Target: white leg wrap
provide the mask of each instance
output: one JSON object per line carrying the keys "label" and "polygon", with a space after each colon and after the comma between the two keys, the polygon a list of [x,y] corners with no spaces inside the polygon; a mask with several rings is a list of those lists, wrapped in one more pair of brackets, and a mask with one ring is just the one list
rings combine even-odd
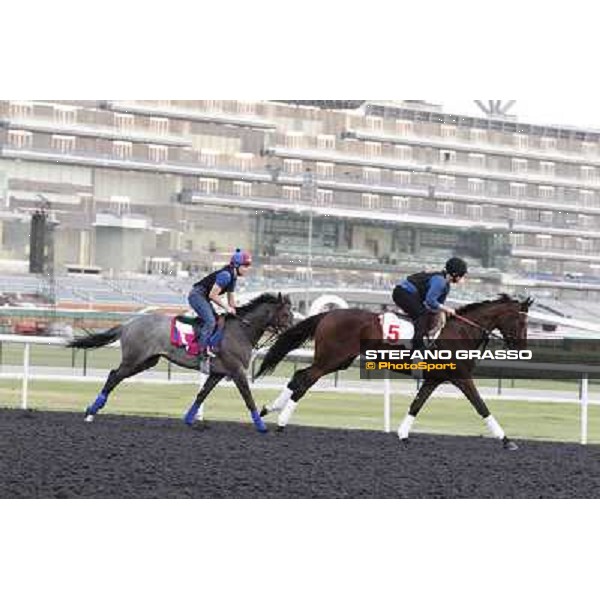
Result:
{"label": "white leg wrap", "polygon": [[492,435],[497,438],[502,439],[505,437],[504,431],[493,416],[491,415],[484,419],[485,423],[489,430]]}
{"label": "white leg wrap", "polygon": [[297,402],[290,399],[285,406],[281,412],[278,418],[278,426],[285,427],[288,423],[297,406]]}
{"label": "white leg wrap", "polygon": [[400,425],[398,429],[398,435],[400,439],[404,439],[408,438],[410,430],[416,417],[407,414],[404,419]]}
{"label": "white leg wrap", "polygon": [[195,420],[198,421],[203,421],[204,415],[203,416],[204,410],[204,403],[202,403],[199,408],[196,414]]}
{"label": "white leg wrap", "polygon": [[288,387],[285,387],[277,398],[273,402],[268,408],[269,412],[277,412],[281,411],[289,400],[290,400],[293,393]]}

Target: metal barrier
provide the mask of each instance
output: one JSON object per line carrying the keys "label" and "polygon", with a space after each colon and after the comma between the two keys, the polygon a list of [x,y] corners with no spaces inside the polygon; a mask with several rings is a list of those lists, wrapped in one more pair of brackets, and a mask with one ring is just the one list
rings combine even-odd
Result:
{"label": "metal barrier", "polygon": [[[600,374],[600,367],[583,365],[579,368],[571,365],[562,365],[551,363],[540,363],[524,365],[516,364],[510,364],[506,362],[506,367],[531,369],[532,367],[580,374],[578,399],[580,406],[580,442],[586,445],[588,438],[588,410],[590,402],[589,393],[589,375],[593,373]],[[30,345],[65,346],[68,340],[59,337],[25,336],[6,334],[0,334],[0,350],[2,343],[10,343],[23,344],[23,363],[21,397],[21,409],[27,409],[28,403],[28,385],[31,377],[30,370]],[[390,378],[385,378],[382,382],[383,389],[379,391],[372,390],[371,393],[383,393],[383,427],[385,432],[391,432],[391,401],[392,391]],[[293,359],[310,359],[313,355],[313,351],[300,349],[291,352],[287,355]],[[334,380],[337,390],[352,393],[365,393],[365,391],[351,386],[340,386],[337,376]],[[253,375],[255,358],[266,353],[269,349],[265,348],[254,354],[250,366],[250,371]],[[497,398],[507,397],[502,391],[502,379],[498,379]],[[574,402],[571,398],[555,396],[553,401],[560,402]],[[173,383],[170,368],[167,368],[167,382]],[[119,341],[107,345],[106,347],[119,347]],[[86,361],[84,360],[84,375],[82,379],[86,379]],[[59,376],[53,376],[52,379],[64,379]],[[65,381],[72,380],[72,377],[64,377]],[[258,387],[274,387],[262,385]],[[529,399],[523,401],[533,401]]]}

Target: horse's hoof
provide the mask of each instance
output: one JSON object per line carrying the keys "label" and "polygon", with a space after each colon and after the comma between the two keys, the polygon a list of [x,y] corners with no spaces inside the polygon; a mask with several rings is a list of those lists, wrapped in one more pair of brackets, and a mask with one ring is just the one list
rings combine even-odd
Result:
{"label": "horse's hoof", "polygon": [[282,433],[285,429],[285,427],[280,425],[278,425],[276,431],[278,433]]}
{"label": "horse's hoof", "polygon": [[94,415],[88,414],[86,414],[84,421],[88,423],[90,423],[94,421]]}
{"label": "horse's hoof", "polygon": [[400,443],[401,447],[408,447],[409,445],[409,440],[406,436],[406,438],[400,438]]}
{"label": "horse's hoof", "polygon": [[505,437],[502,441],[503,445],[503,449],[510,451],[513,451],[518,450],[518,446],[516,443],[509,439]]}
{"label": "horse's hoof", "polygon": [[263,406],[259,414],[261,418],[266,416],[269,412],[268,408],[265,406]]}

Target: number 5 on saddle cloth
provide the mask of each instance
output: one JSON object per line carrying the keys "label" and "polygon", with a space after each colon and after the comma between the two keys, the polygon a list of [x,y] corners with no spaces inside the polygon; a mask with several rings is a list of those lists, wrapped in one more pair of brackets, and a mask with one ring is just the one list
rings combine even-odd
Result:
{"label": "number 5 on saddle cloth", "polygon": [[[193,317],[185,315],[177,315],[172,319],[171,326],[171,343],[177,347],[185,347],[188,354],[194,356],[199,355],[201,350],[198,340],[198,335],[202,320],[198,317]],[[209,345],[215,349],[222,340],[225,320],[225,315],[219,315],[214,329],[209,339]]]}

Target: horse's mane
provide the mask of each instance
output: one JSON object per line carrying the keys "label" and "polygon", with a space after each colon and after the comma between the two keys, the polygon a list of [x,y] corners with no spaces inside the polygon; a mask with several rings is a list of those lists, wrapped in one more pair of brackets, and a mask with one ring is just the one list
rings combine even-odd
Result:
{"label": "horse's mane", "polygon": [[267,292],[260,295],[254,298],[247,303],[236,308],[236,313],[242,317],[250,312],[259,305],[267,303],[270,304],[276,304],[280,302],[279,297],[272,293]]}
{"label": "horse's mane", "polygon": [[496,304],[512,302],[520,302],[520,300],[516,299],[505,293],[501,293],[498,298],[492,300],[488,300],[480,301],[468,304],[461,307],[456,310],[457,314],[462,315],[466,313],[482,307],[491,305]]}

